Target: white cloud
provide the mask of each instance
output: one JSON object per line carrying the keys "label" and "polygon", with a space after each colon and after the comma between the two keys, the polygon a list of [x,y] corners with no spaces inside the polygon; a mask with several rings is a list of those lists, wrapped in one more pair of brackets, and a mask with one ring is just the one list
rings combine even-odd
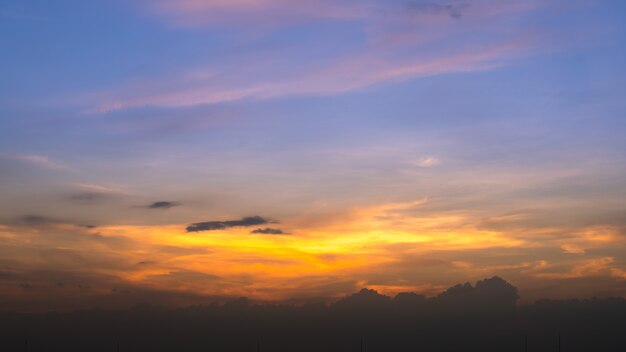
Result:
{"label": "white cloud", "polygon": [[425,156],[414,162],[414,164],[420,167],[426,167],[424,168],[433,167],[439,165],[442,163],[440,160],[434,157],[430,156]]}

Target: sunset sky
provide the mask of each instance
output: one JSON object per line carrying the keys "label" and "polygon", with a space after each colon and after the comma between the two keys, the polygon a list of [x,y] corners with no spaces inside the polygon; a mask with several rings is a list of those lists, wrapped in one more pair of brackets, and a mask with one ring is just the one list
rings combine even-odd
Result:
{"label": "sunset sky", "polygon": [[389,295],[409,290],[431,296],[454,284],[499,275],[519,288],[523,303],[538,299],[626,295],[626,2],[618,0],[179,0],[43,1],[4,0],[0,6],[0,307],[57,309],[131,304],[144,301],[181,305],[240,295],[261,301],[331,300],[367,287]]}

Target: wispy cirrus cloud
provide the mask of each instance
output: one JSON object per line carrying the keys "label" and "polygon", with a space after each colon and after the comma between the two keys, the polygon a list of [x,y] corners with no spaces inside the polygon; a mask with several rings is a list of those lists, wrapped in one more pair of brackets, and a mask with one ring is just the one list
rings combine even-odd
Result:
{"label": "wispy cirrus cloud", "polygon": [[424,168],[433,167],[441,164],[440,160],[434,157],[430,156],[426,156],[421,158],[414,162],[414,164],[420,167],[426,167]]}
{"label": "wispy cirrus cloud", "polygon": [[[132,108],[153,107],[179,108],[251,100],[261,100],[294,96],[343,94],[383,84],[391,84],[423,77],[452,73],[484,71],[507,65],[537,49],[535,28],[519,28],[503,31],[503,26],[508,26],[509,16],[521,15],[538,7],[538,1],[423,1],[338,1],[316,0],[297,2],[282,0],[256,0],[214,1],[192,0],[178,1],[163,0],[144,4],[151,14],[156,14],[178,24],[216,26],[226,25],[247,32],[255,32],[260,22],[268,21],[276,28],[284,25],[331,18],[341,21],[357,20],[365,35],[356,47],[352,41],[347,51],[328,51],[323,59],[300,57],[303,52],[277,50],[268,56],[245,55],[228,61],[165,74],[159,78],[134,79],[131,84],[120,86],[110,91],[91,93],[80,98],[82,102],[88,102],[87,113],[104,113]],[[305,43],[293,43],[298,47]]]}
{"label": "wispy cirrus cloud", "polygon": [[120,194],[127,193],[121,188],[116,186],[112,186],[88,183],[73,183],[70,185],[85,191],[101,193],[113,193]]}
{"label": "wispy cirrus cloud", "polygon": [[202,0],[160,0],[145,3],[145,7],[149,12],[175,26],[231,25],[235,23],[244,23],[257,25],[272,26],[324,19],[350,19],[361,18],[367,15],[368,9],[375,1],[344,1],[308,0],[295,2],[287,0],[220,0],[216,1]]}
{"label": "wispy cirrus cloud", "polygon": [[70,186],[79,190],[78,192],[74,192],[66,199],[87,204],[94,203],[116,197],[128,195],[128,193],[119,187],[112,187],[95,184],[81,183],[71,183]]}
{"label": "wispy cirrus cloud", "polygon": [[[249,77],[262,76],[261,72],[243,72],[236,70],[209,77],[200,71],[196,71],[194,75],[185,74],[168,83],[158,82],[157,86],[168,87],[189,87],[146,93],[133,87],[125,87],[120,90],[101,95],[104,102],[89,109],[89,112],[102,113],[132,108],[138,108],[150,106],[176,108],[215,104],[245,100],[261,100],[284,97],[308,95],[333,95],[342,94],[381,84],[395,83],[412,79],[449,73],[484,71],[506,65],[509,60],[519,57],[531,46],[528,38],[521,38],[493,46],[476,48],[468,51],[443,56],[427,57],[416,55],[410,58],[384,58],[373,52],[360,56],[354,56],[339,60],[329,66],[288,74],[278,72],[275,78],[262,80],[244,79],[243,74]],[[267,66],[264,70],[274,70]]]}
{"label": "wispy cirrus cloud", "polygon": [[296,2],[287,0],[158,0],[143,3],[143,7],[149,14],[176,26],[230,26],[234,25],[276,27],[306,22],[331,20],[342,21],[370,21],[392,16],[406,15],[418,18],[422,21],[435,18],[448,18],[457,19],[467,16],[480,16],[528,9],[537,6],[541,2],[533,0],[469,0],[465,1],[453,0],[331,0],[305,0]]}
{"label": "wispy cirrus cloud", "polygon": [[0,159],[4,159],[13,160],[19,161],[44,168],[60,171],[68,171],[72,169],[68,166],[52,159],[48,156],[35,154],[21,154],[8,152],[4,152],[0,151]]}

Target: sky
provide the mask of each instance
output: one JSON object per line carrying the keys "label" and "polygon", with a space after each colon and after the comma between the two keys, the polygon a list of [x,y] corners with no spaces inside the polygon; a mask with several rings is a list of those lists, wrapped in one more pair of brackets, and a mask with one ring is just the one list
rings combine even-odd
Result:
{"label": "sky", "polygon": [[257,301],[288,302],[337,299],[365,287],[390,295],[410,291],[432,296],[454,284],[499,275],[519,288],[522,303],[542,298],[626,296],[626,32],[626,3],[620,0],[140,0],[84,1],[3,0],[0,4],[0,284],[3,307],[43,307],[51,309],[122,305],[143,301],[179,305],[241,295]]}

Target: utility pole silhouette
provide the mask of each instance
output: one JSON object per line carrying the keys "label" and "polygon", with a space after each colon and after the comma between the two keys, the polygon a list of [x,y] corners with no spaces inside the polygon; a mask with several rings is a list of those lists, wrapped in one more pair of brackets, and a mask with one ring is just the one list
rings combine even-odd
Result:
{"label": "utility pole silhouette", "polygon": [[525,335],[525,352],[528,352],[528,335]]}
{"label": "utility pole silhouette", "polygon": [[561,352],[561,335],[559,331],[558,336],[558,352]]}

